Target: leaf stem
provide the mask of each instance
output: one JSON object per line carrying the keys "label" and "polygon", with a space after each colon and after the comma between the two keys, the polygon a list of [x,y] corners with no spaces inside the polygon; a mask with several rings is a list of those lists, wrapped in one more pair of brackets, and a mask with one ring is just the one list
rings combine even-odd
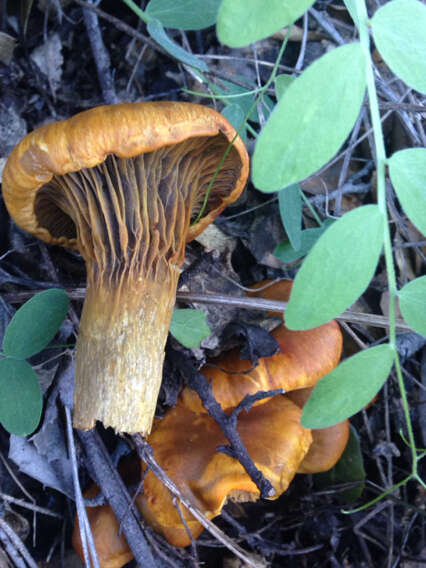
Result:
{"label": "leaf stem", "polygon": [[139,18],[147,24],[152,18],[147,14],[132,1],[134,0],[122,0]]}
{"label": "leaf stem", "polygon": [[378,207],[384,218],[384,252],[389,291],[389,342],[394,350],[394,358],[396,374],[401,395],[406,424],[412,457],[412,475],[417,477],[417,454],[406,391],[402,375],[399,355],[396,346],[396,310],[397,286],[395,268],[392,250],[392,246],[386,200],[385,170],[387,161],[382,127],[370,48],[370,41],[368,27],[368,16],[364,0],[355,0],[358,18],[360,41],[365,55],[367,88],[376,154]]}
{"label": "leaf stem", "polygon": [[304,192],[299,185],[299,189],[300,193],[305,205],[310,211],[315,220],[318,224],[319,227],[322,227],[324,223],[323,222],[320,218],[316,211],[314,207],[304,193]]}
{"label": "leaf stem", "polygon": [[357,508],[348,510],[344,509],[340,511],[345,514],[351,514],[363,511],[376,503],[381,500],[388,495],[394,492],[395,490],[409,482],[413,478],[413,474],[409,475],[397,483],[387,490],[383,492],[375,498],[363,505]]}

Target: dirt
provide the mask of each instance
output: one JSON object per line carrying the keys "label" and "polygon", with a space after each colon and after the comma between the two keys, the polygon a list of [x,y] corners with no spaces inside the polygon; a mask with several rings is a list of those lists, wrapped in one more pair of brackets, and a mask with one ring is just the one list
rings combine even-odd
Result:
{"label": "dirt", "polygon": [[[366,504],[410,474],[412,453],[400,434],[406,427],[397,382],[393,374],[372,405],[352,418],[354,452],[341,468],[329,474],[297,475],[286,492],[276,501],[263,500],[246,504],[230,502],[215,523],[251,557],[275,567],[412,567],[426,564],[424,490],[415,479],[361,511],[348,514],[348,510]],[[189,70],[148,40],[145,27],[122,2],[103,0],[98,6],[99,28],[109,60],[99,72],[100,52],[90,44],[81,2],[53,0],[15,2],[4,0],[0,4],[0,31],[8,37],[0,45],[0,175],[10,151],[26,133],[44,124],[69,117],[85,109],[107,103],[152,100],[191,101],[223,108],[223,104],[187,91],[209,92]],[[75,518],[75,496],[66,415],[72,404],[72,370],[69,365],[69,350],[52,346],[30,360],[39,376],[44,394],[43,421],[33,437],[13,437],[0,426],[0,521],[7,523],[19,540],[9,542],[0,523],[0,566],[81,566],[70,542]],[[215,224],[215,229],[188,246],[179,290],[224,295],[222,306],[195,302],[178,306],[202,308],[213,333],[196,350],[185,350],[173,337],[168,340],[164,379],[157,414],[162,415],[174,404],[184,381],[175,370],[180,356],[196,367],[230,346],[239,345],[255,358],[270,355],[271,347],[259,327],[270,330],[277,323],[261,311],[231,307],[225,297],[245,298],[244,287],[266,279],[295,277],[299,263],[282,264],[273,254],[274,247],[285,238],[276,200],[255,190],[249,182],[244,194]],[[35,292],[58,286],[68,290],[72,299],[72,309],[54,342],[55,346],[74,345],[85,286],[85,268],[79,253],[45,244],[17,228],[0,199],[0,338],[15,310]],[[258,42],[255,49],[232,50],[218,43],[213,27],[197,32],[168,31],[175,40],[194,53],[208,54],[209,80],[222,87],[225,81],[266,81],[281,44],[273,38]],[[398,338],[414,431],[419,446],[426,446],[426,423],[424,418],[426,363],[423,339],[413,333],[399,333]],[[225,545],[206,532],[186,551],[169,547],[161,537],[148,533],[156,566],[246,566]],[[349,184],[342,197],[341,213],[374,200],[374,163],[366,141],[354,150],[346,175]],[[425,242],[394,204],[394,243],[420,242],[414,246],[395,249],[399,278],[416,277],[424,271]],[[337,187],[343,160],[304,182],[304,190],[323,219],[333,209],[324,197]],[[384,123],[389,150],[416,144],[410,134],[426,113],[401,113],[396,105]],[[344,327],[344,356],[358,352],[360,341],[368,345],[380,341],[386,333],[382,328],[354,323]],[[381,315],[380,303],[386,288],[382,261],[366,293],[352,309]],[[303,68],[335,44],[330,36],[311,16]],[[316,2],[315,7],[349,42],[353,30],[340,2]],[[84,451],[85,443],[75,434],[76,454],[81,487],[85,489],[100,472],[93,472]],[[100,426],[98,430],[115,463],[133,445]],[[281,64],[291,69],[297,63],[303,32],[290,44]],[[305,227],[315,226],[308,208],[304,209]],[[251,152],[255,142],[250,135],[246,145]],[[119,28],[116,22],[128,25],[131,32]],[[25,546],[28,553],[26,560],[19,543]]]}

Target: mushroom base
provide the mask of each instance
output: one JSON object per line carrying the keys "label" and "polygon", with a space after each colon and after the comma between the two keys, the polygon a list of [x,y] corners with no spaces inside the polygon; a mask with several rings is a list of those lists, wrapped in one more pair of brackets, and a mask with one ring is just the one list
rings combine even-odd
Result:
{"label": "mushroom base", "polygon": [[179,269],[170,265],[162,281],[139,279],[122,281],[118,288],[88,283],[77,344],[74,405],[74,427],[83,430],[91,429],[98,420],[120,432],[139,433],[145,436],[150,433],[162,377],[164,350],[175,300]]}

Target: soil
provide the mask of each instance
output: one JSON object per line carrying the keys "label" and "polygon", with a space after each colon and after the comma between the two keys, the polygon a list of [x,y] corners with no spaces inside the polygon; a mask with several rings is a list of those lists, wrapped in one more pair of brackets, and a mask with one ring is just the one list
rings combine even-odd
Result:
{"label": "soil", "polygon": [[[425,492],[414,479],[363,510],[347,512],[368,503],[411,473],[411,452],[399,431],[405,432],[405,420],[396,378],[392,375],[371,406],[350,419],[353,428],[352,449],[344,464],[325,474],[297,475],[286,492],[276,501],[262,499],[254,503],[229,503],[215,522],[245,552],[242,559],[206,531],[187,549],[175,549],[148,528],[147,535],[155,566],[246,567],[250,558],[273,567],[419,567],[426,564]],[[68,290],[73,306],[52,345],[30,360],[39,377],[45,397],[41,424],[33,436],[22,438],[11,435],[0,426],[0,566],[82,566],[70,543],[76,511],[72,474],[77,465],[80,484],[83,491],[95,479],[113,488],[118,479],[102,470],[109,462],[86,455],[91,443],[105,445],[115,467],[120,457],[135,448],[132,442],[98,426],[99,438],[95,441],[73,434],[77,460],[73,463],[67,424],[71,404],[72,374],[68,344],[74,345],[85,287],[85,266],[78,252],[46,245],[13,224],[0,198],[0,338],[15,310],[34,293],[57,286]],[[122,2],[109,0],[91,4],[78,0],[0,1],[0,173],[11,150],[26,133],[48,122],[65,119],[85,109],[103,104],[153,100],[190,101],[223,108],[222,102],[202,96],[212,92],[190,71],[148,38],[145,26]],[[162,416],[175,402],[184,380],[176,370],[182,360],[197,369],[209,358],[236,344],[256,358],[270,355],[271,345],[259,328],[270,330],[277,322],[262,311],[230,306],[227,297],[245,298],[244,288],[265,279],[294,278],[300,263],[282,264],[273,254],[274,247],[286,238],[275,196],[261,194],[249,183],[242,197],[225,212],[210,231],[188,245],[179,290],[201,294],[214,293],[223,296],[222,305],[180,301],[178,306],[202,308],[213,333],[195,350],[184,349],[172,336],[168,340],[164,376],[157,413]],[[254,86],[267,80],[281,43],[272,37],[246,49],[230,49],[218,43],[213,27],[194,32],[167,30],[174,40],[193,53],[204,54],[210,82],[226,90],[226,81]],[[302,187],[322,220],[375,200],[375,169],[368,138],[352,148],[350,162],[340,160],[304,182]],[[411,332],[398,334],[398,347],[403,363],[412,423],[418,447],[426,446],[425,394],[426,384],[425,339]],[[402,87],[398,80],[381,91],[387,147],[390,151],[418,144],[416,136],[424,138],[425,101],[415,94],[403,101],[424,109],[411,112],[397,106]],[[333,33],[323,27],[324,20],[348,42],[353,38],[353,27],[342,2],[319,1],[314,7],[321,19],[310,18],[302,69],[335,44]],[[424,273],[426,243],[401,212],[390,192],[397,275],[402,283]],[[343,323],[345,357],[384,339],[387,330],[371,325]],[[382,260],[368,289],[353,310],[379,315],[387,293]],[[299,60],[303,36],[303,21],[299,21],[297,33],[285,53],[281,69],[291,73]],[[305,228],[315,226],[309,208],[303,209]],[[357,138],[366,132],[370,121],[366,113]],[[390,72],[377,57],[384,83]],[[82,8],[99,19],[87,24]],[[344,186],[337,208],[333,190]],[[103,38],[103,43],[89,43],[89,33]],[[255,139],[249,134],[246,145],[251,153]],[[5,523],[14,535],[6,537]]]}

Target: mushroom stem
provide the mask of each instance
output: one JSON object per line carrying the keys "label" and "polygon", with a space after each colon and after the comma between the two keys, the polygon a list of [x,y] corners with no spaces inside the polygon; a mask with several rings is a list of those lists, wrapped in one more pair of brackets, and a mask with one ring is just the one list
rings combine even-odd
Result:
{"label": "mushroom stem", "polygon": [[179,269],[171,265],[167,265],[162,279],[149,280],[140,278],[135,280],[125,279],[116,289],[88,282],[77,345],[76,369],[75,406],[74,427],[84,430],[92,428],[97,420],[101,420],[106,427],[111,426],[116,430],[132,433],[141,432],[143,436],[149,434],[154,416],[158,394],[161,383],[165,344],[174,305]]}

